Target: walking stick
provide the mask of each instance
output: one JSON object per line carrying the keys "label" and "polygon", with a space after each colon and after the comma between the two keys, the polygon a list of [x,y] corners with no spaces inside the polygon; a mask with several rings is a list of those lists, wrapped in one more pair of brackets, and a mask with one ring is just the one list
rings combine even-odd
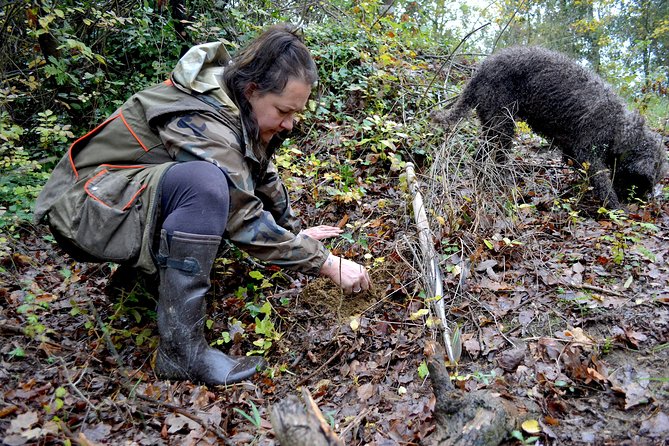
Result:
{"label": "walking stick", "polygon": [[441,322],[445,347],[450,364],[456,364],[461,354],[461,348],[460,333],[458,327],[452,332],[449,326],[446,316],[443,292],[443,277],[440,268],[436,251],[434,247],[421,193],[417,182],[413,163],[406,163],[407,184],[413,197],[413,211],[418,233],[419,244],[424,258],[428,263],[429,280],[428,285],[434,298],[430,302]]}

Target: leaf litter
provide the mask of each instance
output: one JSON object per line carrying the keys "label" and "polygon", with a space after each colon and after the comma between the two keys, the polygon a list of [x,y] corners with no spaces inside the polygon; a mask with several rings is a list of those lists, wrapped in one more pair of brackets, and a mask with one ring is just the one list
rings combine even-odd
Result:
{"label": "leaf litter", "polygon": [[[329,423],[348,445],[429,444],[434,430],[435,399],[428,379],[419,373],[427,340],[440,338],[423,310],[428,308],[413,258],[415,236],[399,184],[390,183],[384,187],[369,187],[366,204],[333,203],[320,210],[337,222],[345,214],[349,231],[367,234],[366,245],[354,240],[332,246],[333,252],[367,262],[383,257],[384,262],[372,265],[374,290],[348,297],[325,281],[287,272],[281,285],[265,291],[278,317],[277,325],[283,335],[267,354],[273,373],[258,376],[254,381],[220,389],[156,379],[151,364],[157,340],[151,293],[120,305],[123,294],[108,291],[110,279],[119,273],[114,265],[76,263],[59,250],[40,229],[26,227],[11,245],[11,256],[1,258],[0,359],[0,428],[8,445],[63,443],[64,439],[82,444],[276,444],[268,416],[271,405],[306,386]],[[659,200],[628,214],[628,219],[618,223],[586,208],[575,219],[572,206],[551,206],[553,191],[568,189],[578,181],[561,169],[561,186],[545,191],[533,183],[532,208],[522,207],[513,227],[480,215],[473,204],[460,207],[469,216],[455,223],[445,218],[441,238],[434,241],[439,250],[458,245],[463,264],[446,251],[442,260],[450,318],[462,328],[463,358],[450,372],[457,388],[466,393],[488,388],[528,413],[517,429],[538,437],[541,444],[661,444],[668,435],[669,281],[666,240],[669,236],[669,202]],[[210,309],[213,326],[207,333],[213,343],[225,328],[234,338],[231,349],[250,351],[253,327],[244,303],[235,294],[242,281],[256,266],[238,260],[216,270]],[[308,216],[311,200],[297,200]],[[504,444],[521,444],[510,435]]]}

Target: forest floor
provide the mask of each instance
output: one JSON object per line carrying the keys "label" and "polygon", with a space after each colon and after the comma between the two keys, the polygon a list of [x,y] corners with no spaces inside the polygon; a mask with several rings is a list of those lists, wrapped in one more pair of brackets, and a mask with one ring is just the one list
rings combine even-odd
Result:
{"label": "forest floor", "polygon": [[[216,265],[209,307],[208,339],[235,353],[263,348],[271,370],[243,384],[217,388],[157,379],[151,368],[157,340],[154,302],[149,281],[136,282],[116,265],[77,263],[64,254],[42,228],[24,227],[3,254],[0,275],[0,434],[6,445],[39,444],[129,445],[276,444],[269,417],[273,404],[307,387],[325,418],[347,445],[397,445],[430,444],[435,400],[430,381],[423,372],[425,342],[441,336],[425,324],[423,286],[413,251],[416,237],[407,194],[400,189],[399,172],[390,173],[380,164],[355,164],[356,177],[376,176],[362,201],[314,209],[309,199],[298,194],[295,205],[311,223],[340,223],[351,236],[331,244],[333,251],[369,264],[375,286],[370,292],[345,297],[328,282],[232,258]],[[512,231],[496,222],[471,226],[482,219],[460,206],[454,218],[444,215],[435,231],[445,273],[448,317],[461,328],[463,353],[458,365],[449,369],[458,388],[463,392],[484,389],[518,406],[522,420],[537,420],[540,433],[530,434],[517,425],[515,435],[500,440],[503,444],[610,445],[662,445],[669,434],[669,200],[662,194],[649,204],[631,206],[627,214],[600,214],[589,200],[569,201],[582,185],[571,169],[561,164],[556,154],[542,155],[536,175],[562,178],[558,189],[525,190],[526,205],[514,208]],[[255,331],[269,312],[274,330],[265,329],[265,345]],[[223,331],[229,333],[233,342],[224,343]]]}

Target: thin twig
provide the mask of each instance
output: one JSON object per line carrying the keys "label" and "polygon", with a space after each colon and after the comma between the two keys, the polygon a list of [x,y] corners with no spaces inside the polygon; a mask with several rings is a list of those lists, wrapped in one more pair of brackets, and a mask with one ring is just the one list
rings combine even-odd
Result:
{"label": "thin twig", "polygon": [[366,408],[359,414],[343,429],[341,431],[339,434],[340,437],[343,437],[348,431],[353,429],[353,427],[357,426],[370,412],[370,408]]}
{"label": "thin twig", "polygon": [[[71,389],[84,401],[86,402],[88,406],[94,410],[99,415],[99,411],[97,407],[80,391],[75,382],[72,381],[68,373],[66,371],[65,376]],[[68,368],[65,362],[62,357],[58,357],[59,360],[64,369],[67,370]],[[86,372],[86,370],[84,367],[81,377],[77,380],[77,384]]]}
{"label": "thin twig", "polygon": [[136,397],[152,405],[167,408],[192,420],[201,425],[201,427],[212,432],[220,440],[227,446],[234,446],[236,445],[232,442],[222,433],[220,428],[212,423],[207,421],[192,413],[182,407],[146,396],[138,393],[133,393]]}
{"label": "thin twig", "polygon": [[306,377],[299,381],[296,385],[297,388],[303,385],[313,377],[319,373],[326,367],[336,359],[343,352],[347,345],[342,345],[333,356],[332,356],[324,363],[313,372]]}
{"label": "thin twig", "polygon": [[621,293],[616,291],[603,288],[598,286],[587,284],[573,284],[562,282],[558,285],[578,289],[585,289],[605,294],[613,295],[619,297],[626,297]]}
{"label": "thin twig", "polygon": [[441,65],[440,65],[432,79],[426,88],[424,93],[415,108],[419,109],[423,98],[427,95],[427,93],[435,82],[437,77],[447,62],[451,60],[455,53],[466,40],[472,35],[490,24],[490,22],[484,24],[473,30],[463,37],[453,50],[452,50],[447,58],[445,58]]}

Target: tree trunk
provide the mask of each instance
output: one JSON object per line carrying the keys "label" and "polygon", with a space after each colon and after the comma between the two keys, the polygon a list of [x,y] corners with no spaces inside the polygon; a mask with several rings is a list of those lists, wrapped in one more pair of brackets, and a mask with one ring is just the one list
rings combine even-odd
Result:
{"label": "tree trunk", "polygon": [[180,55],[183,56],[191,46],[186,29],[186,23],[188,20],[188,16],[186,13],[185,0],[170,0],[171,14],[176,32],[182,42]]}
{"label": "tree trunk", "polygon": [[433,415],[436,423],[435,432],[430,436],[432,446],[497,446],[507,438],[517,423],[518,411],[513,404],[488,391],[482,390],[470,392],[464,392],[454,388],[446,368],[443,347],[433,342],[429,342],[425,349],[428,359],[427,363],[436,400],[435,410]]}
{"label": "tree trunk", "polygon": [[[49,63],[49,58],[52,57],[56,59],[60,58],[60,52],[58,48],[60,43],[46,28],[43,33],[38,36],[38,43],[45,62]],[[48,14],[44,8],[43,2],[39,2],[38,9],[38,13],[41,18]],[[39,22],[36,20],[35,27],[39,26]]]}
{"label": "tree trunk", "polygon": [[305,404],[302,404],[296,396],[290,396],[276,404],[272,408],[270,416],[275,435],[281,446],[344,446],[343,442],[337,437],[323,417],[320,411],[310,395],[309,391],[303,388],[302,396]]}

